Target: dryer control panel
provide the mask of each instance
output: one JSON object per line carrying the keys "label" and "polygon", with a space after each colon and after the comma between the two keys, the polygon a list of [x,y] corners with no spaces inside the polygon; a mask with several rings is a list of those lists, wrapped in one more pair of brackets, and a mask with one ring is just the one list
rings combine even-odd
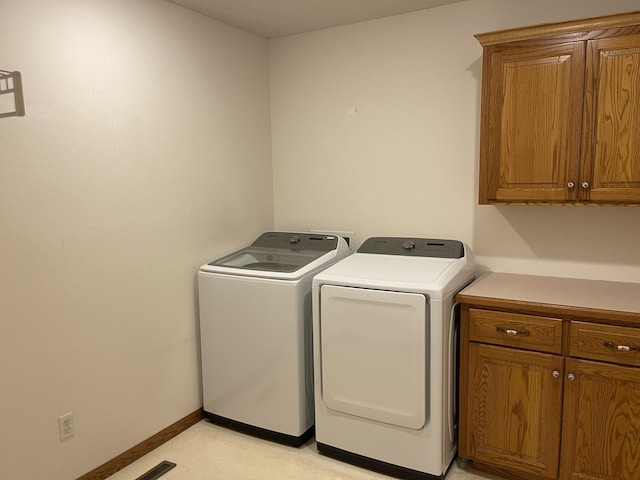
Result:
{"label": "dryer control panel", "polygon": [[373,237],[366,240],[356,253],[384,254],[389,255],[400,255],[422,257],[449,258],[455,259],[464,257],[464,246],[462,242],[455,240],[418,238],[396,237]]}

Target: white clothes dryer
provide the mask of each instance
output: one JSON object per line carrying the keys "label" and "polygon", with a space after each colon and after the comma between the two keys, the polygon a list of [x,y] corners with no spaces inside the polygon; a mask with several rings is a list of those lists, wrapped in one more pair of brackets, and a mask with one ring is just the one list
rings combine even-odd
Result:
{"label": "white clothes dryer", "polygon": [[333,235],[280,232],[266,232],[246,248],[202,266],[198,273],[204,416],[215,423],[257,436],[294,446],[301,446],[312,434],[314,425],[311,338],[311,284],[313,275],[349,254],[349,248],[343,238]]}
{"label": "white clothes dryer", "polygon": [[320,453],[377,471],[409,480],[443,478],[457,451],[457,313],[455,295],[475,278],[475,264],[471,250],[460,241],[416,238],[377,237],[368,239],[357,252],[318,274],[313,281],[313,313],[315,412],[317,449]]}

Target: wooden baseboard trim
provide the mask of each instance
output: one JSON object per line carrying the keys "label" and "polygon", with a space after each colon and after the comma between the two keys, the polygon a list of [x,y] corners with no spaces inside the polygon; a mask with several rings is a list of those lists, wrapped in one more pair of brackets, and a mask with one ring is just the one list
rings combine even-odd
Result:
{"label": "wooden baseboard trim", "polygon": [[90,472],[78,478],[77,480],[104,480],[148,453],[200,421],[204,418],[204,413],[202,407],[159,432]]}

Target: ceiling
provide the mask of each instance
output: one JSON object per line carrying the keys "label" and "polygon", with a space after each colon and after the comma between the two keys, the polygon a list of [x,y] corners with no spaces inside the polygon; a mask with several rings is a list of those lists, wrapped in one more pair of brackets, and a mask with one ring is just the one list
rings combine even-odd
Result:
{"label": "ceiling", "polygon": [[464,0],[167,0],[167,1],[205,15],[227,24],[266,38],[275,38],[335,26],[343,25],[421,10],[441,5],[458,2]]}

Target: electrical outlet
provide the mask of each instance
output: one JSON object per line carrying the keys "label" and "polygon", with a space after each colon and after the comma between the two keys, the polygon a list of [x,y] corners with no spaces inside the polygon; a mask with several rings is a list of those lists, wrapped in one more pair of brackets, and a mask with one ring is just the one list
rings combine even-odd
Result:
{"label": "electrical outlet", "polygon": [[329,230],[310,230],[311,233],[315,233],[330,234],[342,237],[344,238],[350,250],[355,250],[355,239],[354,232],[347,231]]}
{"label": "electrical outlet", "polygon": [[75,434],[74,422],[73,415],[73,411],[58,417],[58,421],[59,433],[60,440],[63,440],[72,436]]}

